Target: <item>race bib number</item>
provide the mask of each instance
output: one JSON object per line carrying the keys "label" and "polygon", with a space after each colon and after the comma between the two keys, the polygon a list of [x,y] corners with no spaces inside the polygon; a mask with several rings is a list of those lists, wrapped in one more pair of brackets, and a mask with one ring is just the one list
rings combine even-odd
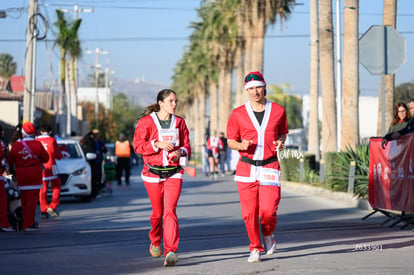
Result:
{"label": "race bib number", "polygon": [[280,186],[280,171],[276,169],[266,168],[261,168],[259,178],[261,186],[262,185],[267,185]]}
{"label": "race bib number", "polygon": [[159,140],[163,142],[169,142],[173,144],[174,146],[178,146],[179,144],[179,132],[177,128],[173,129],[163,129],[159,130]]}

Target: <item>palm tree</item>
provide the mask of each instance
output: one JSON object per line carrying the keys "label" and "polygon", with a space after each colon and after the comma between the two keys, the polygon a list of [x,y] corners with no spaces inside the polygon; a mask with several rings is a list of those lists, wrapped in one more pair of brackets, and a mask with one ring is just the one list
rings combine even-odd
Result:
{"label": "palm tree", "polygon": [[319,50],[318,27],[318,0],[311,0],[310,5],[310,73],[310,106],[309,121],[308,144],[308,153],[315,155],[316,162],[320,160],[320,144],[319,129],[318,108],[319,86]]}
{"label": "palm tree", "polygon": [[358,47],[359,38],[358,25],[358,17],[359,7],[358,0],[345,0],[344,5],[344,41],[347,41],[344,44],[343,71],[343,83],[342,112],[347,115],[342,115],[341,142],[341,150],[346,150],[347,147],[354,149],[359,142],[359,107],[358,103],[359,97],[359,70]]}
{"label": "palm tree", "polygon": [[81,24],[81,19],[77,19],[71,23],[68,33],[68,51],[70,58],[70,91],[68,94],[68,104],[69,108],[67,124],[67,134],[71,134],[74,129],[78,130],[77,116],[77,95],[76,76],[76,60],[81,57],[81,48],[80,41],[78,36],[78,32]]}
{"label": "palm tree", "polygon": [[58,29],[58,35],[57,39],[55,43],[60,47],[60,73],[59,71],[60,87],[59,102],[58,117],[59,125],[58,129],[61,136],[66,136],[66,121],[64,115],[67,109],[66,102],[66,69],[67,71],[66,57],[68,49],[68,43],[69,24],[66,19],[63,12],[59,10],[56,10],[57,18],[55,25]]}
{"label": "palm tree", "polygon": [[319,17],[320,21],[319,32],[320,56],[321,90],[322,88],[322,108],[323,112],[322,119],[322,152],[333,152],[337,151],[337,120],[335,94],[334,71],[334,60],[333,33],[332,10],[332,0],[320,0],[320,10]]}
{"label": "palm tree", "polygon": [[[393,115],[394,101],[395,77],[394,73],[393,75],[385,75],[383,79],[381,79],[380,83],[380,87],[382,87],[382,81],[384,81],[385,93],[385,109],[386,110],[382,110],[382,94],[381,92],[382,88],[380,88],[379,95],[378,122],[377,133],[379,136],[384,134],[391,123]],[[383,13],[383,25],[387,25],[392,26],[396,29],[397,5],[397,0],[384,0]],[[382,112],[385,111],[385,125],[382,125]]]}
{"label": "palm tree", "polygon": [[0,53],[0,77],[4,79],[6,81],[2,81],[2,85],[0,86],[0,90],[4,90],[7,88],[7,84],[11,76],[16,73],[17,66],[16,62],[13,61],[13,57],[11,55],[6,53],[2,53],[1,55]]}
{"label": "palm tree", "polygon": [[282,22],[287,19],[289,14],[291,13],[291,9],[295,2],[294,0],[273,0],[253,1],[245,0],[241,3],[246,6],[247,15],[245,20],[247,20],[246,29],[244,32],[246,36],[246,71],[258,70],[263,72],[264,37],[268,25],[271,25],[275,23],[278,16]]}
{"label": "palm tree", "polygon": [[[69,53],[71,60],[71,79],[74,83],[75,72],[74,64],[75,59],[80,56],[81,52],[80,43],[78,36],[79,27],[81,23],[81,19],[78,19],[72,22],[68,22],[65,17],[63,12],[59,10],[56,10],[57,18],[55,25],[58,29],[58,35],[56,43],[60,48],[60,85],[59,106],[58,114],[59,116],[59,131],[62,136],[71,135],[71,121],[72,115],[76,114],[76,105],[71,104],[71,100],[74,99],[74,104],[77,104],[76,99],[76,88],[72,82],[72,92],[68,93],[66,91],[66,82],[68,71],[67,61],[66,58]],[[65,112],[67,115],[66,120],[64,116]]]}

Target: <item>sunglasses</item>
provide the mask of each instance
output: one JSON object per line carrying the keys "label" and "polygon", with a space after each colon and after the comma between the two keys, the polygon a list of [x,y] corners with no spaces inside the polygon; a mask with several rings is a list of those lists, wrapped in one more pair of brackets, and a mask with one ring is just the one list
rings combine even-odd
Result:
{"label": "sunglasses", "polygon": [[263,81],[264,83],[264,79],[260,76],[255,74],[250,74],[245,77],[245,82],[248,82],[252,80]]}

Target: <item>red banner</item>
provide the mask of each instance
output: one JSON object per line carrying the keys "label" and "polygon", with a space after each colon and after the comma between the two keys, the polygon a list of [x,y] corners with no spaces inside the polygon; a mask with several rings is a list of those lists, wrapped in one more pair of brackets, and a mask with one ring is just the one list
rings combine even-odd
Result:
{"label": "red banner", "polygon": [[390,141],[384,149],[381,147],[382,138],[370,138],[370,144],[369,173],[369,203],[375,209],[383,209],[409,212],[414,214],[414,134],[409,134],[403,136],[396,140]]}

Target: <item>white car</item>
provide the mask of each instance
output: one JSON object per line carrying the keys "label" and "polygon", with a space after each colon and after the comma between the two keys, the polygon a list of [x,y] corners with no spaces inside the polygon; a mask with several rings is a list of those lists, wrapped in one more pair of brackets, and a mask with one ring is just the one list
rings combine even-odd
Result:
{"label": "white car", "polygon": [[[64,139],[56,141],[59,146],[63,146],[67,149],[61,151],[64,156],[61,160],[57,160],[57,169],[59,177],[61,181],[61,196],[74,196],[78,197],[83,201],[90,201],[92,197],[91,193],[92,189],[91,184],[91,169],[88,163],[81,147],[77,140]],[[49,189],[47,194],[51,195],[51,190]]]}

